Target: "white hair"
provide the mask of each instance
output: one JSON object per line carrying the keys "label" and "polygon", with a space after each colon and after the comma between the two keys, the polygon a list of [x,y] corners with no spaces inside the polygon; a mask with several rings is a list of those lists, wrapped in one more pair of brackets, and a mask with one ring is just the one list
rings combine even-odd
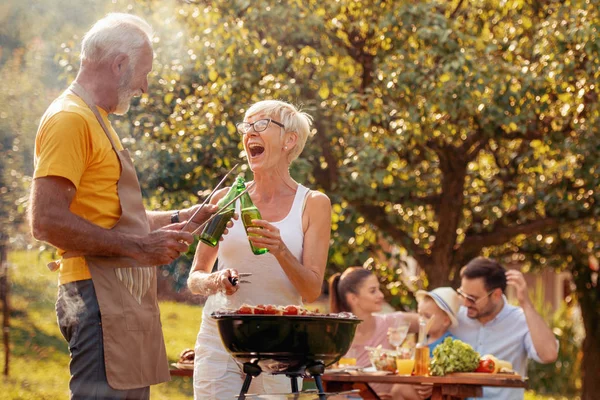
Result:
{"label": "white hair", "polygon": [[307,113],[298,109],[293,105],[284,101],[274,100],[264,100],[254,104],[245,112],[245,119],[246,119],[258,114],[263,114],[268,117],[271,117],[284,125],[285,132],[294,132],[297,136],[297,140],[296,144],[289,154],[289,161],[291,162],[298,158],[303,150],[310,132],[310,126],[312,123],[313,117]]}
{"label": "white hair", "polygon": [[153,34],[153,29],[146,21],[134,15],[123,13],[111,13],[95,23],[92,27],[84,36],[82,40],[82,48],[80,56],[81,60],[95,63],[99,63],[104,61],[110,57],[120,53],[127,54],[132,61],[133,66],[136,64],[140,53],[144,46],[151,46],[151,42]]}

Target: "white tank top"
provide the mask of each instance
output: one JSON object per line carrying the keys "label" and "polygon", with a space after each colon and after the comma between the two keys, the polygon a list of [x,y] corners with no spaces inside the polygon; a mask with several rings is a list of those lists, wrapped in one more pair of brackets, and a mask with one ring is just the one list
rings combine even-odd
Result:
{"label": "white tank top", "polygon": [[[204,320],[214,311],[220,308],[236,309],[243,304],[302,305],[302,298],[298,292],[292,284],[274,256],[269,253],[258,255],[253,255],[241,218],[239,200],[236,204],[236,211],[240,216],[219,245],[218,254],[218,270],[230,268],[235,269],[239,272],[245,272],[252,273],[252,277],[244,278],[252,283],[242,283],[237,292],[230,296],[220,293],[209,296],[204,308]],[[299,184],[296,192],[292,206],[288,214],[280,221],[271,223],[279,229],[283,241],[297,260],[302,261],[304,234],[302,224],[302,217],[305,199],[309,189]]]}

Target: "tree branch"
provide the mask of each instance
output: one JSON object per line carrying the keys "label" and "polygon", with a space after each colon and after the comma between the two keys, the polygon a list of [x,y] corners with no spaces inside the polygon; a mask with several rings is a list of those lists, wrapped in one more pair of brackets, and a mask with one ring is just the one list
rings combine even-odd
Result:
{"label": "tree branch", "polygon": [[463,253],[478,253],[482,248],[501,245],[508,242],[515,237],[522,234],[529,235],[527,234],[545,233],[551,230],[556,229],[562,224],[569,222],[576,222],[590,218],[593,214],[593,207],[590,207],[589,211],[579,213],[577,217],[571,218],[564,215],[558,215],[550,217],[541,217],[537,219],[519,224],[509,225],[495,224],[493,230],[488,232],[467,236],[463,242],[456,250],[457,258],[460,258]]}
{"label": "tree branch", "polygon": [[558,218],[547,217],[525,223],[511,226],[498,226],[494,231],[479,234],[467,237],[457,250],[457,253],[465,252],[470,253],[477,252],[485,247],[500,245],[506,243],[516,236],[523,234],[531,234],[543,232],[557,228],[561,222]]}
{"label": "tree branch", "polygon": [[374,205],[366,204],[361,200],[357,200],[349,202],[358,212],[364,216],[366,221],[368,221],[387,234],[399,243],[411,253],[410,255],[416,259],[420,265],[426,265],[428,257],[423,249],[414,243],[414,239],[407,233],[400,229],[387,218],[387,214],[383,207]]}
{"label": "tree branch", "polygon": [[454,18],[461,7],[464,0],[459,0],[459,1],[456,7],[452,13],[451,13],[449,18],[451,19],[455,19]]}

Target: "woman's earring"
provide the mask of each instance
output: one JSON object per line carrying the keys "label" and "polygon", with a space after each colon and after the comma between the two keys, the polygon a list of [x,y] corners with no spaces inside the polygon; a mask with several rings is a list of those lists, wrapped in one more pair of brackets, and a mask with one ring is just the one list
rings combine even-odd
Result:
{"label": "woman's earring", "polygon": [[286,146],[284,146],[284,150],[287,150],[289,148]]}

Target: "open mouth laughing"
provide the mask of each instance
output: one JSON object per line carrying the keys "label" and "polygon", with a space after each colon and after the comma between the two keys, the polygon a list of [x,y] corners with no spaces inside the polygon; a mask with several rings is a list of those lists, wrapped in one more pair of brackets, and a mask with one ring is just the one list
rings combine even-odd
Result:
{"label": "open mouth laughing", "polygon": [[257,157],[263,153],[265,149],[264,146],[261,145],[257,143],[252,143],[248,145],[248,147],[251,158],[253,158]]}

